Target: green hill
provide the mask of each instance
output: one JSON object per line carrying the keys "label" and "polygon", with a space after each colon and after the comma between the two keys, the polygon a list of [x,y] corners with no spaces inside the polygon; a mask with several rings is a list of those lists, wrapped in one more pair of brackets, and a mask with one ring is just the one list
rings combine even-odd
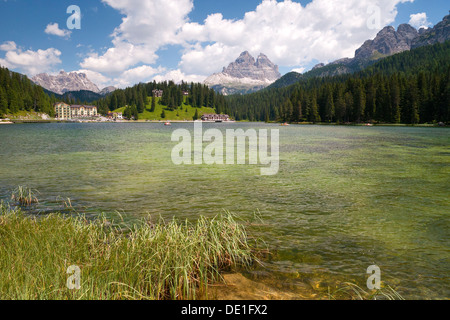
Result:
{"label": "green hill", "polygon": [[[179,121],[192,121],[197,111],[199,118],[204,114],[211,113],[217,113],[213,108],[204,107],[200,108],[195,108],[187,104],[187,99],[185,98],[182,106],[172,111],[167,108],[167,107],[160,104],[161,98],[156,98],[155,111],[151,112],[151,99],[150,96],[147,100],[147,103],[143,112],[139,114],[138,120],[162,121],[166,120]],[[114,112],[125,112],[126,107],[115,109]],[[164,110],[165,116],[164,118],[161,116]]]}

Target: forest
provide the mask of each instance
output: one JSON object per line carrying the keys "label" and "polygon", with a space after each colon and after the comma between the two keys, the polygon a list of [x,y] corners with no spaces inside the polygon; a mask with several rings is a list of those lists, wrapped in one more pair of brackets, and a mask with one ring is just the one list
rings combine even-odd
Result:
{"label": "forest", "polygon": [[[217,93],[205,85],[198,83],[189,83],[183,82],[176,84],[172,81],[158,83],[154,81],[145,84],[141,83],[129,88],[117,90],[103,98],[92,103],[98,106],[99,112],[103,114],[125,106],[129,106],[125,110],[125,114],[129,116],[132,115],[136,120],[141,112],[142,114],[149,103],[151,107],[150,111],[153,111],[155,106],[155,99],[153,99],[153,90],[162,90],[163,94],[159,103],[164,105],[170,112],[182,107],[182,104],[185,103],[195,108],[206,107],[214,108],[218,113],[222,113],[225,109],[226,103],[223,95]],[[184,92],[187,94],[186,101]]]}
{"label": "forest", "polygon": [[45,113],[51,116],[54,116],[54,110],[53,106],[57,99],[48,95],[44,92],[43,88],[35,84],[24,75],[18,73],[12,72],[6,68],[0,67],[0,117],[7,114],[14,114],[20,111],[34,111],[40,113]]}
{"label": "forest", "polygon": [[[182,82],[176,85],[173,81],[141,83],[129,88],[118,90],[89,104],[98,106],[99,113],[104,114],[122,107],[128,106],[124,113],[137,119],[147,107],[154,108],[153,90],[163,90],[163,95],[158,102],[171,112],[180,108],[184,104],[196,108],[207,107],[216,109],[216,113],[226,113],[236,120],[276,122],[343,123],[359,123],[363,122],[419,124],[426,123],[449,123],[450,119],[450,40],[445,43],[423,47],[382,59],[363,70],[355,73],[331,77],[299,77],[297,83],[284,87],[270,87],[252,94],[230,96],[226,97],[203,84]],[[59,98],[32,82],[25,76],[0,67],[0,115],[13,114],[23,110],[39,112],[54,115],[53,105]],[[86,103],[66,96],[64,100],[71,105]]]}
{"label": "forest", "polygon": [[449,122],[450,88],[449,78],[450,74],[450,40],[445,43],[429,46],[398,54],[381,60],[362,71],[352,74],[330,77],[301,79],[296,84],[282,88],[270,88],[248,95],[227,97],[227,112],[237,120],[263,121],[302,122],[317,123],[321,122],[352,123],[365,122],[398,123],[415,124],[422,123]]}

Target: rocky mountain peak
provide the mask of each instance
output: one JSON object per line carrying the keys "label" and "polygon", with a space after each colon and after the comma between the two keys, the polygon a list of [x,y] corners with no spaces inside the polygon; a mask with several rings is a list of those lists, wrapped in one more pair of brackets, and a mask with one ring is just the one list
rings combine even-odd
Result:
{"label": "rocky mountain peak", "polygon": [[450,39],[450,15],[448,15],[443,18],[443,20],[437,24],[432,28],[426,29],[421,29],[418,37],[413,40],[411,45],[412,49],[417,48],[422,46],[431,45],[437,43],[443,43]]}
{"label": "rocky mountain peak", "polygon": [[[261,53],[256,60],[248,51],[243,51],[236,60],[228,65],[228,67],[224,67],[222,72],[214,74],[206,79],[205,83],[210,86],[223,93],[230,94],[238,92],[251,92],[259,90],[269,85],[281,77],[278,66],[271,62],[269,58],[265,54]],[[228,88],[223,91],[225,84]]]}
{"label": "rocky mountain peak", "polygon": [[391,26],[384,27],[377,35],[375,39],[366,41],[361,48],[358,49],[355,54],[355,59],[360,60],[366,60],[379,59],[380,57],[387,56],[406,51],[411,49],[412,41],[418,37],[418,31],[413,27],[408,24],[403,24],[398,27],[397,31]]}
{"label": "rocky mountain peak", "polygon": [[256,67],[261,68],[267,67],[278,70],[278,66],[272,63],[266,55],[262,53],[261,52],[256,61]]}
{"label": "rocky mountain peak", "polygon": [[100,93],[99,88],[93,82],[89,80],[86,74],[74,72],[68,73],[63,70],[56,76],[46,74],[46,73],[35,75],[31,80],[37,84],[50,91],[59,94],[63,94],[70,91],[79,91],[84,90],[91,91],[96,93]]}
{"label": "rocky mountain peak", "polygon": [[400,24],[397,30],[398,34],[407,39],[411,40],[415,39],[418,35],[418,31],[415,28],[408,24]]}
{"label": "rocky mountain peak", "polygon": [[270,61],[267,56],[261,53],[256,61],[250,54],[248,51],[244,51],[237,59],[226,68],[224,68],[223,73],[229,76],[239,78],[247,78],[260,81],[267,82],[275,81],[281,77],[278,70],[278,66],[277,66]]}

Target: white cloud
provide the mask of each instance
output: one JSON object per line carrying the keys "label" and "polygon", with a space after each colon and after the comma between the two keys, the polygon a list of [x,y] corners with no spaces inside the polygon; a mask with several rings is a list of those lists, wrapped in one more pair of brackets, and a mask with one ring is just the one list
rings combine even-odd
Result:
{"label": "white cloud", "polygon": [[81,73],[85,73],[90,80],[97,85],[100,89],[104,88],[108,86],[113,86],[119,88],[123,88],[127,87],[132,86],[140,82],[146,82],[153,81],[153,77],[166,71],[163,67],[154,68],[147,65],[143,65],[138,67],[127,70],[121,73],[114,77],[106,76],[104,74],[94,71],[86,69],[81,69],[74,72]]}
{"label": "white cloud", "polygon": [[101,0],[107,4],[119,11],[124,15],[122,22],[114,31],[112,35],[113,39],[113,47],[109,48],[106,52],[102,54],[94,53],[87,57],[81,64],[83,68],[101,72],[118,74],[119,72],[123,72],[141,63],[148,64],[152,64],[156,62],[157,58],[156,52],[163,46],[177,43],[176,33],[187,21],[187,16],[191,11],[193,7],[193,0],[150,0],[146,1],[138,0]]}
{"label": "white cloud", "polygon": [[48,24],[45,30],[46,35],[47,34],[54,35],[61,37],[64,37],[69,38],[71,34],[71,31],[67,30],[64,30],[60,29],[58,23],[51,23],[49,24]]}
{"label": "white cloud", "polygon": [[108,86],[112,85],[111,79],[107,77],[100,73],[91,70],[81,69],[82,70],[74,71],[74,72],[78,73],[82,73],[86,74],[87,78],[95,84],[100,88],[100,90]]}
{"label": "white cloud", "polygon": [[242,20],[225,20],[221,14],[210,14],[203,24],[193,23],[186,23],[178,36],[189,42],[180,64],[182,71],[209,74],[218,71],[236,58],[242,51],[247,50],[255,56],[262,52],[266,54],[273,62],[281,66],[304,66],[316,59],[320,61],[327,62],[344,57],[352,57],[356,49],[366,40],[374,37],[379,30],[368,28],[367,21],[373,17],[368,12],[368,8],[376,5],[379,9],[380,14],[379,19],[382,26],[393,22],[397,14],[396,4],[403,2],[410,2],[414,0],[348,0],[342,1],[314,0],[304,7],[299,3],[290,1],[278,2],[274,0],[265,0],[253,11],[247,12]]}
{"label": "white cloud", "polygon": [[305,67],[304,67],[300,67],[302,68],[295,68],[290,71],[295,72],[302,74],[306,69]]}
{"label": "white cloud", "polygon": [[17,49],[17,46],[15,42],[13,41],[8,41],[0,45],[0,50],[3,51],[13,51]]}
{"label": "white cloud", "polygon": [[0,50],[7,51],[4,58],[0,58],[0,65],[4,66],[10,69],[17,69],[31,77],[42,72],[48,72],[51,70],[57,65],[61,63],[60,57],[62,52],[57,49],[51,48],[44,50],[40,49],[36,51],[28,50],[23,52],[14,42],[10,41],[1,45]]}
{"label": "white cloud", "polygon": [[[297,71],[302,71],[315,60],[325,63],[345,57],[352,57],[355,51],[365,40],[374,38],[379,30],[368,27],[368,21],[373,19],[373,12],[368,8],[378,7],[380,26],[391,24],[397,15],[397,5],[411,0],[314,0],[305,6],[290,0],[279,2],[275,0],[263,0],[254,11],[247,12],[243,18],[232,20],[226,19],[219,13],[212,13],[202,23],[190,22],[188,16],[193,9],[193,0],[101,0],[106,4],[119,11],[124,16],[121,23],[112,34],[112,46],[101,52],[92,52],[80,63],[82,69],[98,73],[114,82],[124,85],[132,81],[139,82],[152,77],[157,80],[189,80],[202,81],[209,75],[219,71],[245,50],[255,56],[263,51],[272,61],[280,66],[293,68]],[[157,51],[171,45],[182,45],[184,49],[177,69],[161,74],[161,69],[152,66],[158,61]]]}
{"label": "white cloud", "polygon": [[120,87],[132,86],[133,85],[140,82],[148,82],[152,80],[155,75],[165,71],[165,69],[161,67],[155,68],[157,69],[151,67],[147,65],[143,65],[138,67],[128,70],[122,73],[120,77],[119,77],[114,80],[115,86]]}
{"label": "white cloud", "polygon": [[152,48],[144,45],[134,45],[130,43],[122,42],[118,42],[116,46],[107,50],[102,56],[97,53],[91,53],[81,64],[82,68],[104,73],[112,74],[116,75],[140,63],[152,64],[156,62],[157,57]]}
{"label": "white cloud", "polygon": [[172,70],[162,75],[157,75],[152,79],[158,82],[167,81],[173,81],[176,83],[180,83],[181,81],[198,83],[196,82],[203,82],[206,78],[208,76],[203,75],[185,74],[179,69],[175,70]]}
{"label": "white cloud", "polygon": [[423,13],[419,13],[410,15],[410,19],[409,24],[418,29],[423,28],[427,28],[431,26],[432,25],[428,20],[427,15],[424,11]]}

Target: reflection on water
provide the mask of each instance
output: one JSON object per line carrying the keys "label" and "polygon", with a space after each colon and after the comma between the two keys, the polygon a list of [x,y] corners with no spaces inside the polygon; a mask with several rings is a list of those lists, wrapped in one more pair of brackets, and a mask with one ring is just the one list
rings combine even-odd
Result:
{"label": "reflection on water", "polygon": [[303,126],[282,127],[263,124],[205,124],[203,128],[251,128],[280,129],[280,170],[277,176],[261,176],[258,166],[174,166],[170,156],[174,144],[170,140],[172,130],[182,127],[192,130],[192,124],[174,124],[170,126],[144,124],[41,124],[17,125],[0,128],[0,199],[8,199],[12,189],[21,184],[39,190],[40,204],[34,208],[35,212],[45,213],[64,210],[67,197],[78,211],[92,215],[120,211],[131,222],[148,214],[193,219],[201,215],[213,216],[226,209],[249,221],[258,209],[265,223],[251,228],[252,234],[262,238],[274,253],[263,265],[245,276],[258,280],[283,284],[284,288],[296,292],[297,288],[311,288],[313,296],[348,280],[365,287],[367,266],[375,264],[381,268],[383,281],[395,287],[405,298],[449,298],[450,237],[449,230],[449,195],[450,133],[449,129],[421,128]]}

